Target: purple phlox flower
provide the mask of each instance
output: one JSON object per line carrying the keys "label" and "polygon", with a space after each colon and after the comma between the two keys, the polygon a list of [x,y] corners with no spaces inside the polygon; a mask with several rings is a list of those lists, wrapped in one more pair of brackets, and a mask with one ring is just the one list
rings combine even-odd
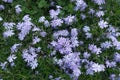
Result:
{"label": "purple phlox flower", "polygon": [[42,16],[40,17],[38,22],[44,22],[46,18],[44,17],[46,16]]}
{"label": "purple phlox flower", "polygon": [[22,45],[21,43],[19,44],[15,44],[9,49],[11,49],[11,53],[14,53],[18,51],[18,47]]}
{"label": "purple phlox flower", "polygon": [[5,6],[4,5],[0,5],[0,10],[4,10],[5,8]]}
{"label": "purple phlox flower", "polygon": [[84,58],[89,58],[90,56],[91,55],[87,52],[84,52],[83,55]]}
{"label": "purple phlox flower", "polygon": [[95,12],[95,10],[91,8],[91,10],[90,8],[88,13],[93,15]]}
{"label": "purple phlox flower", "polygon": [[58,5],[56,5],[57,10],[58,9],[62,9],[62,7]]}
{"label": "purple phlox flower", "polygon": [[97,48],[97,46],[93,44],[89,44],[89,45],[88,49],[93,53],[98,55],[98,54],[102,53],[101,48]]}
{"label": "purple phlox flower", "polygon": [[109,32],[114,33],[119,30],[111,25],[110,24],[107,30]]}
{"label": "purple phlox flower", "polygon": [[12,3],[14,1],[12,0],[1,0],[7,3]]}
{"label": "purple phlox flower", "polygon": [[63,20],[61,19],[55,19],[51,21],[51,26],[54,28],[58,26],[62,26]]}
{"label": "purple phlox flower", "polygon": [[64,17],[65,24],[70,25],[74,22],[76,21],[76,17],[74,16],[69,15],[69,17],[68,15],[65,19]]}
{"label": "purple phlox flower", "polygon": [[41,31],[41,29],[35,26],[34,27],[32,30],[33,32],[37,31]]}
{"label": "purple phlox flower", "polygon": [[72,46],[72,47],[76,47],[79,46],[79,43],[77,35],[78,37],[78,30],[76,28],[72,28],[74,29],[71,29],[71,40],[70,38]]}
{"label": "purple phlox flower", "polygon": [[70,41],[71,39],[71,43],[72,47],[78,47],[79,46],[79,42],[77,37],[71,37]]}
{"label": "purple phlox flower", "polygon": [[50,16],[53,20],[53,18],[56,19],[60,12],[60,9],[56,10],[51,9],[49,12],[50,14]]}
{"label": "purple phlox flower", "polygon": [[73,37],[77,37],[78,33],[77,28],[73,28],[72,30],[71,28],[71,36]]}
{"label": "purple phlox flower", "polygon": [[69,34],[68,30],[60,30],[58,31],[57,31],[53,33],[53,37],[57,39],[59,36],[68,36]]}
{"label": "purple phlox flower", "polygon": [[85,43],[83,41],[79,41],[79,45],[83,45]]}
{"label": "purple phlox flower", "polygon": [[105,63],[106,63],[106,67],[111,68],[116,66],[116,62],[112,61],[111,62],[107,60]]}
{"label": "purple phlox flower", "polygon": [[114,45],[116,50],[120,50],[120,42],[118,40],[114,40],[113,43],[113,47]]}
{"label": "purple phlox flower", "polygon": [[45,20],[44,23],[45,26],[48,27],[50,26],[50,22],[47,20]]}
{"label": "purple phlox flower", "polygon": [[87,39],[90,38],[92,38],[92,33],[88,32],[90,31],[90,27],[89,26],[85,26],[84,25],[83,30],[85,33]]}
{"label": "purple phlox flower", "polygon": [[97,11],[96,14],[97,17],[101,17],[105,15],[104,11]]}
{"label": "purple phlox flower", "polygon": [[102,43],[101,44],[101,48],[108,49],[111,47],[112,47],[112,42],[110,41],[106,41]]}
{"label": "purple phlox flower", "polygon": [[86,33],[85,34],[87,39],[90,38],[92,38],[92,33],[88,32]]}
{"label": "purple phlox flower", "polygon": [[22,9],[20,8],[21,4],[20,6],[19,4],[15,6],[16,13],[19,14],[22,12]]}
{"label": "purple phlox flower", "polygon": [[18,35],[18,37],[20,40],[24,40],[25,37],[28,33],[29,35],[30,29],[31,31],[32,26],[34,26],[32,22],[30,20],[32,19],[28,16],[30,15],[25,15],[23,18],[24,21],[23,22],[19,22],[17,25],[17,29],[21,31]]}
{"label": "purple phlox flower", "polygon": [[3,25],[4,26],[6,31],[3,33],[4,38],[10,37],[14,35],[15,34],[13,29],[16,24],[12,22],[4,22]]}
{"label": "purple phlox flower", "polygon": [[94,72],[98,72],[105,71],[105,66],[102,64],[100,64],[92,62],[93,63],[90,63],[89,69],[93,71]]}
{"label": "purple phlox flower", "polygon": [[76,5],[75,10],[82,10],[80,11],[86,10],[84,9],[88,6],[87,5],[84,1],[85,0],[76,0],[76,4],[75,2]]}
{"label": "purple phlox flower", "polygon": [[14,35],[15,33],[14,34],[13,30],[8,30],[3,33],[4,38],[10,37]]}
{"label": "purple phlox flower", "polygon": [[39,39],[38,36],[35,36],[33,39],[33,44],[35,44],[41,41],[40,37]]}
{"label": "purple phlox flower", "polygon": [[63,54],[67,54],[71,52],[72,52],[72,50],[69,38],[66,38],[60,37],[57,42],[56,49],[59,50],[60,53]]}
{"label": "purple phlox flower", "polygon": [[0,66],[3,68],[1,69],[5,69],[5,67],[7,63],[6,61],[0,64]]}
{"label": "purple phlox flower", "polygon": [[106,21],[102,20],[98,22],[99,27],[102,29],[108,27],[108,23]]}
{"label": "purple phlox flower", "polygon": [[99,5],[105,4],[105,0],[93,0],[94,2],[95,3]]}
{"label": "purple phlox flower", "polygon": [[115,74],[111,74],[109,78],[111,79],[109,80],[115,80],[116,75]]}
{"label": "purple phlox flower", "polygon": [[88,26],[84,26],[83,29],[83,31],[87,33],[88,32],[90,31],[90,27]]}
{"label": "purple phlox flower", "polygon": [[4,20],[3,19],[0,15],[0,21]]}
{"label": "purple phlox flower", "polygon": [[4,22],[3,25],[4,26],[6,30],[12,30],[16,24],[13,22]]}
{"label": "purple phlox flower", "polygon": [[27,21],[31,21],[31,17],[30,19],[29,15],[25,15],[22,20]]}
{"label": "purple phlox flower", "polygon": [[17,58],[15,54],[12,54],[7,58],[8,62],[12,63],[16,58]]}
{"label": "purple phlox flower", "polygon": [[39,33],[41,34],[40,35],[43,37],[44,37],[48,34],[44,31],[43,31]]}
{"label": "purple phlox flower", "polygon": [[120,55],[117,51],[114,55],[114,59],[116,62],[120,62]]}

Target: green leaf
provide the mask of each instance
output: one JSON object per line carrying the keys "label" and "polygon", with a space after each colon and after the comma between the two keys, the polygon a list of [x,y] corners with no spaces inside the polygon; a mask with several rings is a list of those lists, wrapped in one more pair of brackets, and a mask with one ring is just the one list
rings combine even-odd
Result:
{"label": "green leaf", "polygon": [[39,8],[43,8],[47,7],[48,4],[47,3],[45,0],[40,0],[39,4],[38,2],[38,6]]}

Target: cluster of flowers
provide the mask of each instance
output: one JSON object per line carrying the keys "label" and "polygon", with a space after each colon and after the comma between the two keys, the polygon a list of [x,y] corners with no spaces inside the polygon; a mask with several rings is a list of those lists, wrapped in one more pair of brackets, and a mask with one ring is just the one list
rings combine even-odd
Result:
{"label": "cluster of flowers", "polygon": [[[117,63],[118,65],[120,61],[120,55],[117,51],[118,49],[119,51],[119,43],[120,43],[117,38],[118,38],[120,33],[119,33],[117,28],[116,28],[111,25],[109,25],[107,21],[105,21],[102,17],[106,14],[104,13],[106,12],[102,11],[102,7],[100,5],[105,4],[105,0],[93,0],[95,4],[96,2],[100,7],[99,6],[100,10],[95,12],[95,10],[91,9],[90,10],[88,13],[91,14],[95,14],[95,18],[96,17],[100,18],[100,21],[98,23],[99,28],[102,30],[104,29],[103,35],[102,33],[101,36],[103,37],[98,36],[98,38],[96,38],[96,41],[100,41],[103,39],[107,41],[101,43],[96,45],[93,43],[95,42],[88,44],[88,48],[85,50],[88,51],[80,54],[80,51],[76,51],[76,47],[82,46],[80,45],[81,41],[79,41],[77,36],[78,34],[76,30],[79,30],[75,28],[73,29],[71,29],[71,34],[66,30],[60,30],[56,32],[53,33],[54,40],[51,43],[51,44],[54,49],[54,51],[50,54],[55,57],[53,58],[56,63],[57,64],[67,73],[72,77],[77,79],[80,75],[80,74],[85,73],[80,71],[80,69],[85,63],[86,74],[88,74],[92,75],[96,72],[106,71],[104,70],[108,68],[113,68],[117,67],[118,69]],[[104,63],[103,61],[103,64],[98,63],[93,61],[90,61],[89,58],[95,54],[97,57],[98,58],[102,57],[102,54],[104,54],[104,51],[113,48],[115,47],[116,50],[115,51],[117,52],[114,52],[113,59],[111,60],[106,59]],[[76,5],[75,10],[77,10],[84,11],[87,6],[87,4],[83,1],[85,0],[71,0],[71,2],[76,2]],[[83,28],[83,32],[84,32],[86,36],[85,38],[90,40],[94,38],[94,35],[92,35],[91,30],[89,26],[84,26]],[[71,15],[66,18],[63,19],[66,25],[72,25],[73,22],[76,21],[76,17]],[[63,23],[61,20],[56,23],[53,23],[57,26],[62,26],[62,22]],[[57,57],[58,54],[56,53],[60,53],[62,57],[62,58]],[[84,18],[85,20],[86,15],[82,16],[82,20]],[[83,55],[83,58],[80,58],[80,55]],[[82,45],[84,43],[82,40]],[[54,17],[56,17],[55,14]],[[57,24],[60,23],[60,25]],[[96,46],[100,45],[99,46],[99,47]]]}
{"label": "cluster of flowers", "polygon": [[[22,51],[23,55],[22,56],[23,58],[27,63],[29,67],[30,65],[31,69],[35,69],[37,66],[38,65],[37,60],[37,54],[35,54],[41,51],[41,47],[36,48],[30,47],[28,48],[30,49],[25,49]],[[17,57],[15,53],[17,53],[18,49],[18,47],[22,46],[22,44],[20,43],[18,44],[14,44],[11,48],[11,53],[9,57],[7,59],[8,61],[11,65],[12,66],[16,65],[14,63],[14,61]],[[30,29],[28,29],[29,27],[32,28],[29,26],[30,24],[27,25],[22,23],[20,24],[19,22],[19,25],[23,25],[20,27],[23,27],[21,31],[18,35],[18,38],[21,40],[23,40],[26,35],[28,34]],[[31,30],[34,31],[39,31],[41,36],[44,37],[45,37],[46,33],[46,32],[40,30],[39,28],[35,27]],[[39,43],[41,39],[37,36],[36,37],[34,33],[34,37],[33,40],[31,44],[34,45],[38,43],[38,41]],[[5,65],[7,64],[6,60],[4,63],[1,63],[2,69],[5,69]],[[5,35],[5,31],[3,34],[6,38],[6,35],[7,35],[7,38],[10,34],[9,32],[8,34]]]}
{"label": "cluster of flowers", "polygon": [[[46,32],[41,29],[37,27],[31,22],[31,17],[30,19],[29,15],[25,15],[22,20],[23,20],[22,22],[18,22],[18,24],[16,24],[13,22],[4,22],[3,25],[4,29],[5,27],[5,31],[3,33],[3,37],[6,38],[12,37],[12,36],[16,34],[15,31],[16,30],[20,31],[19,32],[17,36],[18,36],[18,39],[22,42],[17,44],[16,43],[9,49],[11,49],[11,53],[9,57],[8,55],[7,61],[6,61],[2,63],[1,63],[0,67],[1,65],[2,69],[5,69],[6,68],[6,64],[9,62],[11,66],[15,66],[14,61],[17,57],[15,53],[19,52],[18,51],[18,47],[19,49],[22,45],[23,44],[22,41],[24,41],[25,38],[29,33],[31,31],[33,32],[32,37],[33,35],[33,39],[31,43],[30,44],[30,45],[34,45],[41,41],[40,36],[43,37],[44,37],[48,34]],[[34,69],[38,66],[37,59],[37,54],[38,56],[37,52],[38,54],[41,50],[41,47],[36,48],[28,46],[30,47],[27,49],[23,49],[23,52],[22,50],[23,56],[22,54],[23,59],[28,63],[26,64],[32,68],[30,69]]]}
{"label": "cluster of flowers", "polygon": [[[117,62],[120,62],[120,54],[117,52],[114,54],[113,61],[109,60],[107,60],[106,59],[105,64],[101,64],[91,61],[89,61],[89,57],[93,55],[89,53],[97,54],[95,55],[97,55],[99,59],[100,55],[99,54],[103,52],[105,52],[103,51],[112,47],[114,47],[110,41],[106,41],[100,44],[101,46],[99,48],[95,45],[94,44],[90,44],[88,45],[88,49],[90,52],[91,53],[86,52],[85,52],[82,54],[81,55],[83,55],[83,58],[80,59],[79,55],[80,57],[80,52],[75,52],[76,49],[75,48],[79,46],[80,46],[80,42],[77,37],[78,33],[76,28],[72,28],[74,29],[71,29],[71,36],[67,30],[60,30],[56,32],[55,31],[53,35],[54,39],[51,43],[51,44],[54,49],[54,50],[51,54],[52,56],[56,56],[54,58],[54,60],[56,63],[57,64],[63,69],[64,69],[66,73],[71,74],[71,77],[75,77],[78,78],[78,77],[82,72],[81,73],[80,69],[82,66],[82,64],[87,64],[85,65],[86,73],[87,74],[93,75],[93,73],[98,72],[105,71],[105,68],[109,68],[116,67]],[[61,57],[60,59],[56,57],[58,52],[62,55],[62,59]],[[87,32],[87,31],[91,30],[89,28],[85,29],[86,27],[87,26],[83,27],[83,31]],[[106,36],[107,36],[111,34],[114,34],[110,32],[109,33],[108,31]],[[112,30],[114,29],[115,30],[113,27],[109,26],[111,27],[106,30],[107,31],[111,28],[113,28]],[[120,33],[115,31],[114,33],[118,34]],[[70,72],[71,71],[73,72]]]}
{"label": "cluster of flowers", "polygon": [[27,65],[31,67],[31,69],[34,69],[38,66],[37,57],[38,54],[36,53],[40,52],[41,48],[39,47],[37,48],[29,47],[29,49],[25,49],[21,52],[24,53],[22,55],[24,59],[27,63]]}
{"label": "cluster of flowers", "polygon": [[[118,66],[120,62],[120,52],[119,54],[120,46],[120,42],[118,39],[120,35],[119,29],[109,24],[109,19],[104,20],[103,16],[105,15],[105,10],[104,12],[101,5],[105,4],[105,0],[90,0],[99,6],[99,10],[97,11],[91,8],[89,8],[88,14],[96,15],[93,17],[97,17],[99,21],[98,20],[97,26],[92,27],[91,25],[87,26],[86,24],[81,28],[77,28],[70,27],[60,31],[58,27],[64,26],[73,25],[74,22],[78,22],[79,20],[80,19],[75,16],[77,15],[72,15],[70,14],[66,16],[68,17],[60,17],[59,19],[59,14],[61,13],[62,7],[57,5],[55,5],[56,9],[50,9],[49,11],[50,17],[50,21],[45,18],[47,16],[41,16],[38,21],[38,23],[43,23],[45,27],[54,28],[55,31],[52,33],[53,37],[53,41],[50,42],[50,47],[52,47],[51,51],[52,50],[53,50],[50,55],[53,60],[54,63],[56,64],[68,74],[69,74],[72,79],[73,77],[73,80],[77,80],[81,74],[94,75],[94,73],[104,71],[109,68],[118,68]],[[21,19],[23,20],[17,23],[17,24],[13,22],[4,22],[3,25],[5,29],[3,33],[3,38],[7,38],[11,37],[16,34],[15,31],[16,30],[19,32],[17,36],[21,43],[15,44],[10,48],[11,52],[10,56],[8,56],[7,61],[4,62],[0,64],[3,70],[4,68],[5,70],[5,66],[8,62],[11,64],[11,66],[15,66],[14,61],[17,57],[15,53],[17,53],[18,49],[22,46],[24,40],[29,33],[32,32],[32,43],[29,44],[28,48],[22,49],[22,56],[24,60],[31,69],[34,69],[39,65],[37,60],[38,54],[41,50],[41,47],[35,48],[31,46],[34,45],[42,41],[40,37],[44,37],[48,34],[43,30],[41,29],[31,22],[32,19],[28,16],[30,15],[26,15]],[[70,0],[71,3],[75,3],[74,11],[80,11],[81,13],[80,15],[82,20],[83,20],[87,17],[86,15],[82,13],[83,10],[83,13],[88,6],[85,0]],[[106,53],[106,51],[112,50],[110,49],[114,49],[113,54],[109,54],[105,57],[104,62],[98,62],[92,59],[95,59],[91,57],[95,56],[97,59],[101,59],[102,55]],[[94,36],[93,32],[96,28],[103,32],[96,39],[96,36]],[[19,14],[23,11],[20,7],[22,5],[16,5],[15,8],[16,13]],[[12,0],[2,0],[7,3],[11,3],[14,1]],[[0,5],[0,10],[4,10],[5,9],[4,5]],[[111,59],[108,59],[109,55],[113,55]],[[84,68],[86,72],[82,72],[81,68]],[[88,39],[90,43],[85,43]],[[95,37],[95,43],[94,41],[93,43],[94,39]],[[1,22],[2,18],[0,18]],[[82,35],[82,37],[78,37],[80,36]],[[110,78],[113,79],[113,78],[114,77]]]}
{"label": "cluster of flowers", "polygon": [[24,39],[27,34],[29,34],[30,31],[33,25],[30,20],[32,19],[28,17],[30,16],[29,15],[25,15],[23,18],[23,22],[19,22],[17,26],[17,29],[21,31],[18,35],[19,35],[19,39],[21,40],[25,40]]}
{"label": "cluster of flowers", "polygon": [[[57,52],[57,51],[61,54],[63,58],[60,59],[54,58],[56,63],[63,69],[64,69],[66,73],[70,73],[71,70],[73,72],[71,73],[73,76],[74,77],[78,77],[81,73],[79,67],[80,69],[80,59],[79,57],[80,53],[78,52],[73,51],[73,49],[79,45],[78,39],[77,37],[78,33],[76,28],[72,28],[74,29],[71,29],[71,35],[68,34],[70,33],[66,30],[63,30],[55,32],[54,35],[55,40],[51,42],[51,44],[55,49],[54,53],[55,52]],[[53,51],[51,55],[52,55],[52,56],[56,54],[53,54]]]}
{"label": "cluster of flowers", "polygon": [[14,35],[14,30],[13,29],[15,25],[15,23],[11,22],[4,22],[3,25],[4,26],[6,31],[3,33],[4,38],[10,37]]}

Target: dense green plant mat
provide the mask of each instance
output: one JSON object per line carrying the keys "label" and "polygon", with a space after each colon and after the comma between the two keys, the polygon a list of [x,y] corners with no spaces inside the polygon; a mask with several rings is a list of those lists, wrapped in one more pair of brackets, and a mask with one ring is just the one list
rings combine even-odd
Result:
{"label": "dense green plant mat", "polygon": [[[109,38],[107,38],[107,34],[115,35],[120,35],[120,0],[106,0],[105,3],[98,4],[94,1],[103,1],[101,0],[13,0],[13,2],[9,2],[10,0],[1,0],[0,3],[0,64],[0,80],[115,80],[119,80],[120,78],[120,36],[115,36],[116,40]],[[84,1],[87,5],[84,10],[79,9],[75,11],[76,1]],[[24,50],[28,51],[30,55],[29,59],[35,55],[34,60],[38,60],[35,63],[35,67],[32,61],[26,60],[28,56],[25,56],[27,52],[25,54]],[[13,35],[12,32],[4,33],[9,30],[4,24],[5,23],[9,24],[13,22]],[[111,42],[110,48],[104,48],[100,45],[107,40]],[[19,47],[14,49],[18,51],[10,50],[14,44],[19,44]],[[72,56],[70,63],[65,62],[66,56],[70,57],[71,54]],[[89,58],[85,58],[83,53],[87,52],[91,55]],[[57,37],[53,36],[58,34],[63,30],[68,31],[68,34],[63,32]],[[21,11],[17,13],[17,9],[14,7],[19,4]],[[58,11],[58,15],[56,17],[50,10]],[[36,42],[32,41],[36,37],[40,38],[40,41]],[[114,63],[109,66],[106,63],[107,60]],[[65,20],[68,16],[73,18],[71,22],[69,20]],[[89,14],[90,9],[93,9],[95,11],[93,14]],[[39,28],[41,30],[32,31],[35,27]],[[114,31],[110,33],[107,29],[110,30],[111,26]],[[64,47],[67,45],[65,51],[61,49],[61,46]],[[40,18],[44,16],[46,20],[41,21]],[[89,68],[93,74],[89,74],[87,71]],[[31,51],[30,53],[31,47],[37,51]],[[59,43],[60,38],[64,39],[62,45],[62,39]],[[72,51],[68,52],[66,51],[72,48]],[[97,13],[98,11],[103,11],[103,13]],[[75,36],[75,40],[73,39],[73,45],[71,38],[74,38]],[[48,21],[49,24],[45,24],[45,21]],[[64,62],[58,63],[61,59]],[[79,70],[75,71],[74,66]],[[60,21],[56,22],[55,20],[60,19]],[[90,49],[91,45],[95,48]],[[22,29],[20,24],[18,23],[23,24]],[[73,66],[72,63],[75,59],[78,61],[73,62]],[[5,66],[1,65],[5,62]],[[62,8],[57,8],[56,6],[61,7]],[[53,15],[54,19],[50,16]],[[94,63],[97,67],[93,66]],[[85,26],[89,26],[86,29]],[[51,54],[55,51],[55,54]],[[88,60],[85,62],[82,60]],[[79,6],[84,5],[83,3]],[[27,32],[24,34],[25,31],[29,31]],[[101,23],[99,22],[105,20]],[[96,49],[99,51],[94,51]],[[74,60],[72,58],[75,56]],[[88,28],[88,32],[86,31]],[[51,42],[55,41],[55,43]],[[38,50],[40,47],[40,51]],[[52,79],[49,77],[53,77]],[[6,26],[9,27],[10,25]],[[28,26],[29,28],[25,27]],[[12,57],[10,56],[15,55]],[[94,68],[91,67],[96,67]]]}

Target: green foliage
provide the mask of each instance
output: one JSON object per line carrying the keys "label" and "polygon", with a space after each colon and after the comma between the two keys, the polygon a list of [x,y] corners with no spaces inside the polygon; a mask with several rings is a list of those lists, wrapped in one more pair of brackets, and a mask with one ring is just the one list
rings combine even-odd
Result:
{"label": "green foliage", "polygon": [[46,0],[40,0],[38,3],[38,7],[41,8],[46,8],[48,5]]}
{"label": "green foliage", "polygon": [[[3,21],[12,22],[12,21],[18,23],[16,22],[20,21],[25,14],[29,14],[35,24],[46,31],[49,35],[44,39],[44,41],[34,46],[41,46],[43,51],[44,52],[39,53],[40,55],[38,60],[39,64],[38,68],[36,70],[32,70],[28,67],[27,67],[25,62],[23,60],[21,55],[21,51],[19,50],[17,54],[18,57],[16,61],[15,62],[16,66],[12,68],[8,64],[6,70],[1,70],[0,68],[0,78],[3,78],[3,80],[48,80],[49,75],[53,75],[55,77],[61,77],[65,79],[66,80],[70,80],[69,75],[65,74],[63,70],[61,70],[58,66],[54,65],[51,58],[49,57],[44,58],[43,55],[46,54],[50,54],[51,50],[47,49],[46,50],[47,46],[52,39],[52,34],[51,36],[52,30],[53,29],[43,28],[45,27],[40,25],[42,24],[37,23],[37,19],[38,20],[40,16],[45,15],[49,20],[49,9],[50,5],[49,0],[14,0],[14,3],[10,4],[6,4],[1,1],[0,0],[0,4],[5,4],[5,8],[7,8],[3,11],[0,11],[0,16],[4,18]],[[75,4],[69,2],[69,0],[52,0],[54,1],[59,5],[60,5],[63,7],[61,12],[60,15],[66,17],[66,15],[71,14],[76,14],[78,18],[79,22],[76,22],[73,26],[81,29],[85,24],[89,24],[89,25],[95,29],[92,31],[95,37],[101,34],[102,34],[102,30],[94,28],[97,24],[98,19],[92,19],[92,20],[88,17],[87,16],[87,21],[82,21],[80,18],[80,12],[76,12],[73,10]],[[2,25],[3,22],[0,22],[0,62],[4,62],[10,53],[10,47],[15,43],[20,43],[20,42],[17,38],[18,36],[16,35],[13,37],[6,39],[3,38],[3,35],[4,29]],[[109,20],[110,22],[108,23],[114,24],[112,25],[119,26],[120,24],[120,0],[106,0],[108,4],[103,7],[109,12],[107,13],[106,13],[105,18],[107,18],[106,16],[109,16],[110,20]],[[81,75],[79,78],[79,80],[108,80],[107,78],[109,77],[110,73],[116,73],[120,74],[119,73],[118,69],[114,69],[116,70],[113,72],[113,70],[109,69],[105,72],[96,74],[97,75],[91,76]],[[22,5],[22,8],[23,12],[19,15],[15,14],[15,11],[14,6],[16,5],[18,4]],[[31,34],[27,36],[27,37],[23,43],[23,45],[21,49],[24,49],[32,40],[31,36],[32,32]],[[95,55],[94,58],[92,56],[91,58],[96,61],[100,63],[101,63],[105,60],[102,56],[100,61]],[[114,49],[110,49],[112,50],[109,52],[106,51],[101,55],[107,57],[108,54],[110,54],[110,56],[112,56],[114,55],[109,53],[113,52],[114,52]],[[81,52],[84,51],[87,46],[88,45],[84,45],[84,48],[79,47],[78,50],[81,49]],[[91,4],[88,0],[88,4],[93,7],[97,10],[96,5]],[[80,37],[84,36],[84,33],[83,35],[81,31],[79,37],[81,40],[82,38]],[[90,41],[85,39],[84,39],[86,44],[90,43]],[[88,16],[88,15],[86,12],[85,14]],[[85,71],[84,68],[83,71]],[[115,2],[117,1],[118,3]]]}

